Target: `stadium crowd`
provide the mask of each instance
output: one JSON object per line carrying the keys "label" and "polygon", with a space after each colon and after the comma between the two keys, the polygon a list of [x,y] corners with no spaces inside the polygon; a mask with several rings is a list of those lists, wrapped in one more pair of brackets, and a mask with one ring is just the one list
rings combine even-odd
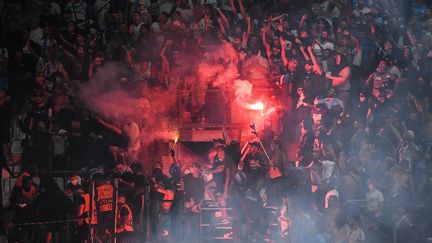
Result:
{"label": "stadium crowd", "polygon": [[[12,242],[88,242],[90,236],[108,242],[115,233],[121,242],[140,242],[146,238],[151,242],[198,241],[198,217],[201,207],[231,207],[222,211],[221,224],[232,224],[232,232],[225,236],[239,242],[415,242],[425,242],[432,237],[431,211],[432,95],[432,3],[422,0],[256,0],[127,0],[17,0],[1,1],[0,75],[0,132],[2,175],[17,178],[9,197],[9,206],[2,209],[1,240]],[[239,78],[250,81],[256,88],[271,88],[276,111],[264,132],[259,131],[262,141],[250,141],[248,152],[242,155],[236,141],[228,138],[216,139],[209,153],[209,165],[194,163],[186,166],[174,158],[168,175],[164,175],[161,161],[151,161],[158,146],[147,146],[144,161],[140,155],[139,142],[133,131],[140,128],[140,122],[112,120],[97,113],[80,97],[80,86],[94,82],[111,62],[121,69],[115,88],[132,91],[138,85],[146,85],[151,93],[172,88],[187,90],[185,110],[191,112],[191,122],[208,123],[206,89],[218,89],[213,80],[217,75],[209,75],[208,82],[195,81],[199,68],[234,67]],[[61,190],[49,172],[57,170],[75,171]],[[231,55],[215,58],[214,46],[231,50]],[[117,206],[104,197],[118,187]],[[201,175],[203,170],[212,175],[212,181],[205,181]],[[98,208],[97,222],[93,226],[92,208]],[[63,222],[31,225],[25,223],[57,221]],[[13,164],[21,164],[22,171],[11,170]],[[272,217],[264,213],[269,208],[275,209]],[[92,206],[89,197],[95,195],[97,204]],[[286,149],[294,144],[298,150]],[[222,97],[216,104],[227,102]],[[113,178],[117,179],[115,185],[110,187]],[[143,230],[147,222],[150,231]],[[277,221],[276,230],[270,226]],[[114,220],[117,228],[111,231]],[[145,201],[148,211],[142,209]]]}

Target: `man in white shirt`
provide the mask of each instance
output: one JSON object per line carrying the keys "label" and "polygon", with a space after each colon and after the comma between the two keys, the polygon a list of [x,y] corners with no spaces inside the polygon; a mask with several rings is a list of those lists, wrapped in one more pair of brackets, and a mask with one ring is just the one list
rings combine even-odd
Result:
{"label": "man in white shirt", "polygon": [[384,198],[382,192],[378,191],[375,184],[372,180],[369,179],[367,183],[368,187],[368,191],[366,195],[366,204],[367,212],[373,216],[373,217],[377,218],[381,216],[381,209],[383,208],[384,202]]}

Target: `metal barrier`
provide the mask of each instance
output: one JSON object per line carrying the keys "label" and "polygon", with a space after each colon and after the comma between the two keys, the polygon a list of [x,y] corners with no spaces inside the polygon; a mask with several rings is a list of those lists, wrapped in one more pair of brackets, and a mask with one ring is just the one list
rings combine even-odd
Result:
{"label": "metal barrier", "polygon": [[229,241],[234,239],[232,235],[232,227],[231,223],[229,224],[224,224],[220,225],[215,222],[216,214],[221,214],[222,211],[229,211],[233,209],[229,207],[202,207],[199,216],[199,238],[200,242],[211,242],[215,240]]}
{"label": "metal barrier", "polygon": [[208,89],[206,90],[180,90],[178,95],[179,113],[179,123],[200,124],[223,124],[230,123],[231,120],[230,103],[226,96],[225,97],[221,89]]}
{"label": "metal barrier", "polygon": [[[196,126],[220,126],[232,124],[233,120],[233,112],[232,108],[234,104],[232,104],[234,94],[220,89],[198,89],[194,90],[178,90],[178,119],[180,126],[186,125],[189,126],[193,125]],[[274,93],[274,89],[254,89],[252,96],[261,101],[268,100]]]}

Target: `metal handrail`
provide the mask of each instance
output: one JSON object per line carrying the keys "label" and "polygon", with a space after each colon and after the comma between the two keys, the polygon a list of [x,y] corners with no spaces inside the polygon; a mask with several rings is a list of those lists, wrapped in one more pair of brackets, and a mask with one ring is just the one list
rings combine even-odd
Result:
{"label": "metal handrail", "polygon": [[[222,127],[239,128],[243,127],[248,124],[231,124],[232,112],[230,108],[232,102],[223,103],[224,107],[214,104],[220,103],[220,98],[225,95],[225,90],[219,89],[212,88],[208,89],[177,89],[178,109],[178,127],[187,129],[200,128],[206,129],[209,128],[220,128]],[[199,106],[201,110],[197,112],[193,110],[189,110],[185,107],[188,107],[190,100],[185,99],[185,94],[189,94],[192,93],[198,96],[198,94],[206,96],[204,103]],[[263,88],[261,89],[254,89],[253,93],[263,94],[264,93],[272,92],[273,88]],[[218,97],[207,97],[208,94],[218,95]],[[189,113],[190,117],[185,117],[185,111]],[[206,118],[204,122],[200,118]]]}

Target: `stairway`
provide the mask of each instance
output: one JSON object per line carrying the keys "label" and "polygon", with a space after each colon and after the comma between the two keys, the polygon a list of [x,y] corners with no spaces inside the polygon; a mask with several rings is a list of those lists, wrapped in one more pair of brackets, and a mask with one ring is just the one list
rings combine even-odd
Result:
{"label": "stairway", "polygon": [[232,222],[222,222],[222,211],[225,210],[229,211],[232,209],[227,207],[226,208],[218,207],[209,204],[208,200],[201,209],[200,222],[200,242],[217,242],[221,241],[228,242],[232,242],[234,238],[233,239]]}

